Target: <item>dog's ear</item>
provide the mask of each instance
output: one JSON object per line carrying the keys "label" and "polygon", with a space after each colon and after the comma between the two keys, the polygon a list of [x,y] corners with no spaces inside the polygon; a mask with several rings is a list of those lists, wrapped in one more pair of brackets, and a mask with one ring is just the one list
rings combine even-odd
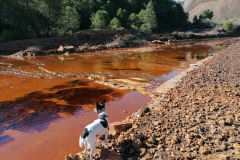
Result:
{"label": "dog's ear", "polygon": [[99,107],[100,106],[98,102],[96,102],[96,107]]}
{"label": "dog's ear", "polygon": [[105,107],[105,100],[104,98],[101,104],[102,107]]}

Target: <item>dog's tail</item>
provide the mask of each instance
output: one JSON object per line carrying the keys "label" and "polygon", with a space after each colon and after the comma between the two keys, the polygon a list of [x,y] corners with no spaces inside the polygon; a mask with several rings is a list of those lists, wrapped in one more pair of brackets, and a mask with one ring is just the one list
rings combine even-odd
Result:
{"label": "dog's tail", "polygon": [[89,132],[87,128],[85,128],[82,134],[82,136],[80,136],[79,141],[79,146],[82,147],[85,142],[85,138],[89,135]]}
{"label": "dog's tail", "polygon": [[82,147],[84,143],[85,139],[83,139],[80,135],[79,142],[79,146]]}

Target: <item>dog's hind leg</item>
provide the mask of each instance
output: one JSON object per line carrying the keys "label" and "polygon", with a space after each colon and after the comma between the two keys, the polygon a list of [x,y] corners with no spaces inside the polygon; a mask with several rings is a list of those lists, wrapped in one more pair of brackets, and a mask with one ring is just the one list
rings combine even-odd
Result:
{"label": "dog's hind leg", "polygon": [[108,133],[109,135],[108,129],[105,134],[105,143],[107,148],[109,148],[108,141]]}
{"label": "dog's hind leg", "polygon": [[87,152],[88,144],[86,140],[84,143],[84,147],[85,147],[84,151],[86,155],[87,158],[88,156],[88,150]]}
{"label": "dog's hind leg", "polygon": [[94,140],[90,143],[88,143],[90,148],[90,160],[93,160],[93,154],[95,150],[96,140],[97,139]]}

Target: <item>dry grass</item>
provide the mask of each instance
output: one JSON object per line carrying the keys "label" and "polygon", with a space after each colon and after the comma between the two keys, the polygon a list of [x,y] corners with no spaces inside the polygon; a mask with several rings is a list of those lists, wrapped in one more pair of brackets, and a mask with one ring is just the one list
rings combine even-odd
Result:
{"label": "dry grass", "polygon": [[126,45],[124,41],[122,40],[122,36],[116,36],[116,38],[111,42],[106,44],[105,46],[107,46],[107,48],[116,48],[125,47]]}

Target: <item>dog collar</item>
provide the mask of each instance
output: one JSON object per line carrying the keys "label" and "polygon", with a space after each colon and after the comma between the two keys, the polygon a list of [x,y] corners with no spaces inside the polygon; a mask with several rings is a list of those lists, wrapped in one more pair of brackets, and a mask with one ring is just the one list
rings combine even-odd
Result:
{"label": "dog collar", "polygon": [[100,115],[99,118],[100,119],[104,119],[105,121],[105,117],[109,117],[106,115],[102,115],[104,116]]}

